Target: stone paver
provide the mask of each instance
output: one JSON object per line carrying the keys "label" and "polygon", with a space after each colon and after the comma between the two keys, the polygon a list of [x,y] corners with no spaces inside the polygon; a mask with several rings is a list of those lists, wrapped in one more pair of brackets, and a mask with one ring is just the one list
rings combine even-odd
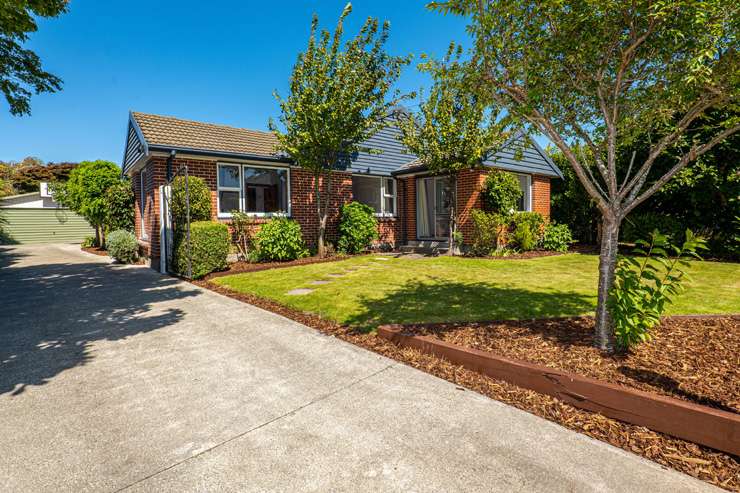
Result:
{"label": "stone paver", "polygon": [[294,296],[306,295],[311,293],[315,290],[307,288],[306,288],[298,288],[291,290],[286,293],[287,295]]}
{"label": "stone paver", "polygon": [[401,364],[320,333],[276,315],[159,274],[147,268],[110,265],[105,259],[80,252],[77,246],[49,245],[0,249],[0,492],[156,491],[429,491],[684,492],[717,491],[709,485]]}

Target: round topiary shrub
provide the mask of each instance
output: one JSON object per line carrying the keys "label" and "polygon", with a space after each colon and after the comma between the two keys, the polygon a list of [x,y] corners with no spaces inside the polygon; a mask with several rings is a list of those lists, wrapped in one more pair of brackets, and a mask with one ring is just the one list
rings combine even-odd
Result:
{"label": "round topiary shrub", "polygon": [[126,179],[109,187],[106,192],[105,199],[107,212],[106,223],[107,230],[112,231],[121,230],[134,231],[134,193],[130,181]]}
{"label": "round topiary shrub", "polygon": [[134,234],[129,231],[121,229],[111,232],[106,239],[107,250],[110,256],[121,263],[132,263],[137,259],[139,246]]}
{"label": "round topiary shrub", "polygon": [[[197,221],[210,221],[211,217],[211,193],[204,180],[198,177],[189,176],[187,181],[189,198],[190,216],[191,223]],[[172,183],[170,204],[173,221],[178,229],[185,224],[187,215],[186,202],[186,182],[184,176],[177,176]]]}
{"label": "round topiary shrub", "polygon": [[[214,271],[224,270],[227,266],[227,258],[229,251],[230,237],[228,228],[226,224],[210,221],[191,222],[190,229],[190,252],[192,275],[192,279],[199,279]],[[188,272],[188,244],[185,232],[178,232],[175,237],[173,265],[174,272],[186,276]]]}
{"label": "round topiary shrub", "polygon": [[260,230],[254,235],[254,245],[256,249],[258,258],[262,261],[289,261],[308,256],[308,251],[303,240],[300,226],[296,221],[283,217],[276,217],[261,226]]}
{"label": "round topiary shrub", "polygon": [[566,252],[569,246],[573,241],[572,235],[569,227],[565,224],[560,224],[550,223],[545,228],[542,243],[544,249],[547,250],[562,252]]}
{"label": "round topiary shrub", "polygon": [[377,220],[373,209],[365,204],[354,201],[343,206],[341,210],[341,218],[339,226],[339,236],[338,247],[339,251],[346,253],[354,254],[362,252],[370,246],[373,240],[378,239]]}
{"label": "round topiary shrub", "polygon": [[504,171],[494,169],[489,172],[483,184],[481,192],[481,197],[486,210],[492,212],[508,214],[516,210],[517,204],[523,193],[520,187],[519,180],[514,174]]}

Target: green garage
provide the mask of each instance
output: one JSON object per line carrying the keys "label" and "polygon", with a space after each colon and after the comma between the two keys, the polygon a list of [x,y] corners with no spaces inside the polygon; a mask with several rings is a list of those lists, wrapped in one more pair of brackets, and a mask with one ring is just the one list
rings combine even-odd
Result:
{"label": "green garage", "polygon": [[85,219],[70,210],[62,208],[29,208],[14,207],[10,208],[0,208],[0,244],[66,243],[81,243],[86,236],[94,235],[94,230]]}

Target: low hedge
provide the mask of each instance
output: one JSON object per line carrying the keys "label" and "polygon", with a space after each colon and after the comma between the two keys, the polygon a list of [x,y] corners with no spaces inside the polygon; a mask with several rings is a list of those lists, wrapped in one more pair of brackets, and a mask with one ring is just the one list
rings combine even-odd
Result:
{"label": "low hedge", "polygon": [[300,225],[296,221],[283,217],[276,217],[261,226],[260,230],[254,235],[254,245],[256,249],[258,261],[289,261],[308,256],[309,253],[306,247],[303,239]]}
{"label": "low hedge", "polygon": [[[190,224],[190,242],[192,278],[199,279],[212,272],[227,269],[227,256],[229,252],[230,238],[228,228],[225,224],[211,221],[197,221]],[[187,275],[188,265],[186,232],[178,231],[175,236],[173,267],[176,272],[181,275]]]}

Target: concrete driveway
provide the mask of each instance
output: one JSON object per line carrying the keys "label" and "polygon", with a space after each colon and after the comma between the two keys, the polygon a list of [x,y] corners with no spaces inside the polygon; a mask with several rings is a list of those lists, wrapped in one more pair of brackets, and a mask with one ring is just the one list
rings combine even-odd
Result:
{"label": "concrete driveway", "polygon": [[147,268],[110,265],[106,259],[80,252],[77,246],[0,247],[0,491],[630,491],[712,491],[708,485],[452,384],[312,330],[281,317],[158,274]]}

